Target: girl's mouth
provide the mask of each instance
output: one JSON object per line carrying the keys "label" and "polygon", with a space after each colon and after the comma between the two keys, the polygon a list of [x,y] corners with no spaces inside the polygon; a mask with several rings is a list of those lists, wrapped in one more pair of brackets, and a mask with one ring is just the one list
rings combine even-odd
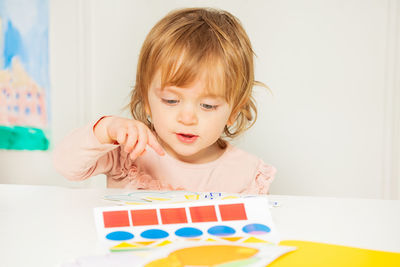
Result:
{"label": "girl's mouth", "polygon": [[179,141],[181,141],[181,142],[189,144],[195,142],[197,140],[198,136],[198,135],[189,134],[183,133],[176,133],[176,135]]}

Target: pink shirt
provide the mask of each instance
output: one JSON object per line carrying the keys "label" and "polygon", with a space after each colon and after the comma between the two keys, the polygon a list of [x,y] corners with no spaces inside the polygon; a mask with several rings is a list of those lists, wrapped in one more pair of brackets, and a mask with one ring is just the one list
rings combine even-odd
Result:
{"label": "pink shirt", "polygon": [[255,156],[228,144],[225,152],[217,160],[202,164],[191,164],[180,161],[167,154],[161,157],[148,147],[145,154],[132,162],[127,153],[123,151],[119,145],[101,144],[93,133],[93,123],[74,131],[66,137],[56,148],[54,152],[54,165],[59,172],[70,180],[83,180],[95,175],[103,173],[107,175],[107,186],[111,188],[118,188],[156,190],[183,190],[203,192],[219,192],[261,194],[267,194],[275,173],[276,169]]}

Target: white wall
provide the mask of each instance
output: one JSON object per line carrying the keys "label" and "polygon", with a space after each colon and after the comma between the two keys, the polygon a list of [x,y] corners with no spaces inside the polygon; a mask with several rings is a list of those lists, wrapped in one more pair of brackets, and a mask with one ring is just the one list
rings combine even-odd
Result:
{"label": "white wall", "polygon": [[[155,0],[147,1],[99,0],[73,1],[51,0],[50,41],[52,96],[52,139],[56,142],[70,130],[104,114],[128,114],[120,110],[128,101],[129,91],[134,82],[136,63],[141,44],[150,28],[171,9],[190,6],[209,6],[223,8],[233,13],[242,21],[252,41],[257,56],[256,65],[256,78],[268,84],[272,91],[272,95],[260,88],[256,89],[259,112],[259,117],[255,127],[235,142],[241,147],[261,157],[278,168],[278,173],[272,188],[272,194],[283,194],[358,197],[375,198],[400,198],[399,165],[400,73],[400,55],[398,47],[400,32],[400,0],[338,0],[322,1],[318,0],[244,1],[169,1]],[[0,153],[1,183],[56,184],[71,186],[81,186],[76,183],[69,183],[55,173],[51,165],[50,152],[2,152]],[[82,186],[105,186],[103,177],[96,177]],[[26,169],[20,168],[22,161]]]}

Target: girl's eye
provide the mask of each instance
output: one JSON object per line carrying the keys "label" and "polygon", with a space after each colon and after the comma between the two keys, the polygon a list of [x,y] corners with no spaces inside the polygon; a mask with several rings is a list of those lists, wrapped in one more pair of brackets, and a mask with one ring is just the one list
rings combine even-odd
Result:
{"label": "girl's eye", "polygon": [[213,110],[217,109],[218,105],[203,104],[201,104],[201,107],[207,110]]}
{"label": "girl's eye", "polygon": [[163,103],[170,105],[174,105],[178,103],[179,102],[178,100],[170,99],[162,99],[164,98],[161,99]]}

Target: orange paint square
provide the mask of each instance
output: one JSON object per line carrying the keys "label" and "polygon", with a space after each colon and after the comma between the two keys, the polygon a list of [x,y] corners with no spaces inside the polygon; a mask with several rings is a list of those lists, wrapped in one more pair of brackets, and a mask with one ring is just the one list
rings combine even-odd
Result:
{"label": "orange paint square", "polygon": [[131,214],[132,222],[133,226],[152,225],[156,225],[160,224],[158,222],[157,213],[155,209],[149,209],[147,210],[131,210]]}
{"label": "orange paint square", "polygon": [[168,224],[183,223],[187,223],[187,220],[185,208],[169,208],[167,209],[160,209],[161,219],[163,224]]}
{"label": "orange paint square", "polygon": [[128,211],[104,211],[103,214],[104,226],[105,228],[116,227],[123,227],[130,226],[128,214]]}
{"label": "orange paint square", "polygon": [[238,203],[240,204],[227,204],[219,205],[219,208],[221,216],[222,221],[241,220],[247,220],[247,217],[244,205],[243,203]]}
{"label": "orange paint square", "polygon": [[191,207],[189,208],[192,220],[192,222],[210,222],[217,221],[217,218],[214,206],[200,206],[198,207]]}

